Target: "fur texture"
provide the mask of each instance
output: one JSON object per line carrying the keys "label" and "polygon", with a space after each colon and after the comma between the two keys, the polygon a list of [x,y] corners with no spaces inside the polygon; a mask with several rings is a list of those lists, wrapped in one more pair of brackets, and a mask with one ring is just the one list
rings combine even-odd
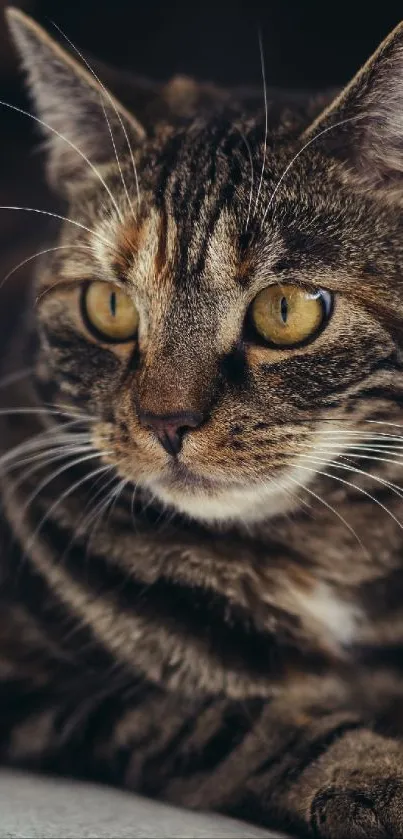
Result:
{"label": "fur texture", "polygon": [[[21,12],[9,11],[10,26],[27,72],[40,123],[48,142],[48,176],[62,203],[36,272],[35,297],[11,350],[7,369],[33,363],[32,374],[8,390],[8,415],[3,421],[0,649],[0,754],[5,761],[99,778],[195,807],[220,809],[316,837],[403,837],[402,654],[403,637],[401,500],[402,294],[403,26],[398,27],[339,96],[291,97],[268,90],[267,112],[252,91],[226,91],[179,77],[160,89],[138,83],[107,91],[72,45],[68,53]],[[334,298],[330,317],[315,338],[293,348],[276,348],[260,340],[250,325],[250,306],[261,291],[276,284],[327,290]],[[114,284],[135,303],[140,325],[134,340],[110,343],[95,335],[85,316],[85,290],[94,280]],[[157,430],[183,417],[181,446],[173,453]]]}

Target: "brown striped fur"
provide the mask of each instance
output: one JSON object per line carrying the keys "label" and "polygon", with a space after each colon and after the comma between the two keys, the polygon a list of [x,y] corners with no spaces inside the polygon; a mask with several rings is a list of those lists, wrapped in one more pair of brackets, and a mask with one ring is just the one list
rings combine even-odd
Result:
{"label": "brown striped fur", "polygon": [[[403,837],[403,611],[401,441],[403,304],[402,293],[403,28],[396,29],[343,94],[311,97],[268,92],[267,135],[261,102],[253,91],[224,91],[183,78],[146,91],[114,78],[112,99],[73,51],[66,52],[24,14],[13,11],[8,19],[28,75],[39,117],[59,133],[47,128],[49,178],[59,198],[59,220],[37,265],[35,291],[3,367],[5,374],[30,364],[32,371],[5,389],[6,416],[2,418],[0,565],[0,756],[4,762],[104,780],[193,807],[214,808],[312,837]],[[251,335],[247,309],[260,290],[279,282],[323,287],[334,295],[334,308],[326,328],[311,342],[294,349],[274,349]],[[96,338],[83,316],[82,291],[94,279],[117,283],[135,302],[141,323],[135,340],[113,345]],[[187,434],[176,457],[167,452],[143,417],[179,414],[202,418]]]}

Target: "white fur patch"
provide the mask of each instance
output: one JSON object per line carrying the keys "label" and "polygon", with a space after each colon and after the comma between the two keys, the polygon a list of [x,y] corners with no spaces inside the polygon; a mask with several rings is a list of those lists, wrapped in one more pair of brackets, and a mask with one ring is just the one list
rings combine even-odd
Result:
{"label": "white fur patch", "polygon": [[[182,513],[198,520],[209,522],[224,522],[234,520],[241,521],[246,524],[270,518],[287,512],[299,506],[299,500],[292,495],[296,485],[286,481],[268,479],[265,483],[249,485],[245,487],[239,486],[225,487],[218,489],[210,496],[207,492],[190,490],[185,493],[182,489],[177,491],[171,487],[167,489],[158,483],[150,483],[151,490],[164,502],[168,505],[173,506]],[[307,472],[294,468],[291,473],[294,479],[305,485],[309,482],[309,476]]]}
{"label": "white fur patch", "polygon": [[352,643],[357,632],[360,620],[360,614],[357,607],[340,599],[330,586],[321,581],[312,592],[308,593],[298,590],[293,591],[294,597],[302,611],[328,631],[330,639],[343,646],[347,646]]}

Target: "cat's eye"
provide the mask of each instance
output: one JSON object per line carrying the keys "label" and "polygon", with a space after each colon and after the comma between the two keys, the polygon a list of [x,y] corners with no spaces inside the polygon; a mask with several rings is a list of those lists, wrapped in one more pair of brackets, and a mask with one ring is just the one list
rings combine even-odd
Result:
{"label": "cat's eye", "polygon": [[84,319],[91,330],[101,340],[118,343],[132,340],[138,331],[139,317],[138,312],[132,300],[117,286],[106,282],[95,281],[88,284],[84,290],[82,298],[82,307]]}
{"label": "cat's eye", "polygon": [[332,296],[330,292],[319,289],[312,289],[290,284],[279,285],[271,285],[259,293],[251,305],[250,318],[254,328],[259,337],[273,346],[280,348],[291,348],[305,343],[314,339],[324,327],[331,314],[332,306]]}

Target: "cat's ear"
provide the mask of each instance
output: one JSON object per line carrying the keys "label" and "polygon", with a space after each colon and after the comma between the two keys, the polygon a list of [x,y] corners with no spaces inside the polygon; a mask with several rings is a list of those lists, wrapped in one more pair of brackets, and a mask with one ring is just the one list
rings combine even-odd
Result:
{"label": "cat's ear", "polygon": [[392,187],[403,186],[403,21],[391,33],[345,89],[315,121],[304,135],[307,142],[316,136],[318,144],[323,143],[336,155],[344,160],[363,181],[371,187]]}
{"label": "cat's ear", "polygon": [[115,159],[114,141],[118,157],[129,155],[129,144],[135,147],[144,137],[144,129],[119,101],[98,82],[82,61],[77,61],[56,42],[34,21],[16,8],[8,8],[6,13],[12,35],[26,72],[38,119],[42,121],[42,128],[48,140],[49,151],[48,158],[49,177],[52,184],[67,193],[94,174],[85,157],[96,167]]}

